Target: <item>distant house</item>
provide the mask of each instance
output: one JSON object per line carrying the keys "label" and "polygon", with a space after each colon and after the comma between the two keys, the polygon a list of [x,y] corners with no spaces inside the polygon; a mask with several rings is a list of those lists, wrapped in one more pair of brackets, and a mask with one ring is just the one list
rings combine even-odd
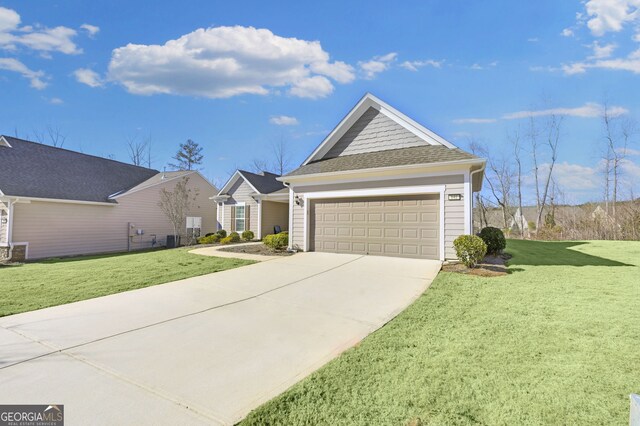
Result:
{"label": "distant house", "polygon": [[202,234],[216,230],[216,205],[209,200],[218,190],[196,171],[163,172],[6,136],[0,136],[0,259],[22,260],[61,256],[132,250],[164,245],[167,235],[173,234],[173,227],[158,206],[161,188],[172,190],[179,179],[188,178],[188,185],[197,195],[195,205],[188,214],[196,223],[200,222]]}
{"label": "distant house", "polygon": [[217,206],[219,227],[228,231],[241,233],[246,230],[251,230],[257,239],[261,239],[266,235],[274,233],[276,227],[283,231],[288,230],[289,216],[289,191],[282,182],[275,180],[280,176],[266,171],[258,174],[242,170],[237,170],[213,199],[217,202]]}
{"label": "distant house", "polygon": [[[529,237],[529,227],[527,218],[523,214],[519,208],[518,208],[510,221],[509,227],[512,232],[514,231],[518,233],[519,235],[521,232],[524,237]],[[522,226],[522,230],[520,229]]]}

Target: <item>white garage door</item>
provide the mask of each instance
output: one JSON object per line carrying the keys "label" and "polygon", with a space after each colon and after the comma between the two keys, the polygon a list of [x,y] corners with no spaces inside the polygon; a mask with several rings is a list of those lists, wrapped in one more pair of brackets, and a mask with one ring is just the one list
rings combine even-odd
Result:
{"label": "white garage door", "polygon": [[439,194],[425,194],[412,196],[374,197],[339,199],[324,199],[310,202],[310,249],[316,251],[437,259],[439,258]]}

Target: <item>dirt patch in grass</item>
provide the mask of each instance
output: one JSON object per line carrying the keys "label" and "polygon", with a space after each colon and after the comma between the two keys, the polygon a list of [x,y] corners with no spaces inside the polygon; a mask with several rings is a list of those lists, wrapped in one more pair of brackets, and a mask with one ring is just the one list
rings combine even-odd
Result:
{"label": "dirt patch in grass", "polygon": [[247,245],[243,244],[239,244],[220,249],[220,251],[253,254],[269,256],[289,256],[295,253],[289,252],[285,250],[280,251],[271,249],[263,244],[253,244]]}
{"label": "dirt patch in grass", "polygon": [[490,255],[484,257],[483,261],[474,268],[469,268],[461,263],[455,263],[444,265],[442,269],[444,271],[486,277],[490,277],[503,276],[509,274],[506,263],[512,256],[508,254],[504,253],[496,256]]}

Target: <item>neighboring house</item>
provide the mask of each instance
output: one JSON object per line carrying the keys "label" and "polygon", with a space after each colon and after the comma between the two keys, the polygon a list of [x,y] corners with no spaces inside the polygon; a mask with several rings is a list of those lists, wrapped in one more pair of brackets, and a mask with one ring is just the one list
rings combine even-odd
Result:
{"label": "neighboring house", "polygon": [[[197,196],[193,207],[187,215],[201,219],[201,233],[216,230],[216,206],[208,199],[218,191],[196,171],[163,172],[5,136],[0,136],[0,259],[11,256],[12,260],[34,259],[49,257],[132,250],[164,245],[166,236],[174,233],[172,225],[158,206],[161,189],[172,190],[179,179],[188,178],[188,185]],[[181,233],[186,234],[186,224]]]}
{"label": "neighboring house", "polygon": [[525,238],[529,238],[530,236],[528,221],[526,217],[521,212],[520,208],[518,208],[511,219],[509,223],[509,228],[511,232],[514,232],[520,235],[522,234]]}
{"label": "neighboring house", "polygon": [[277,179],[279,175],[267,172],[257,174],[238,169],[214,198],[217,204],[219,228],[232,232],[241,233],[246,230],[251,230],[258,240],[269,234],[273,234],[276,226],[280,227],[282,231],[288,230],[289,218],[289,190]]}
{"label": "neighboring house", "polygon": [[458,235],[472,233],[472,193],[481,189],[485,160],[463,151],[372,95],[366,94],[298,169],[278,179],[290,187],[290,247],[304,250],[439,259],[456,259],[453,242]]}

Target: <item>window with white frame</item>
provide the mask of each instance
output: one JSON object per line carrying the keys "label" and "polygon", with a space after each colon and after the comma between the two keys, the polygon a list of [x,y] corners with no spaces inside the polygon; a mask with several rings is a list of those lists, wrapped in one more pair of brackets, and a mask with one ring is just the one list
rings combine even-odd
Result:
{"label": "window with white frame", "polygon": [[238,204],[235,208],[235,217],[233,218],[235,222],[235,231],[239,233],[243,232],[245,229],[245,205],[243,204]]}

